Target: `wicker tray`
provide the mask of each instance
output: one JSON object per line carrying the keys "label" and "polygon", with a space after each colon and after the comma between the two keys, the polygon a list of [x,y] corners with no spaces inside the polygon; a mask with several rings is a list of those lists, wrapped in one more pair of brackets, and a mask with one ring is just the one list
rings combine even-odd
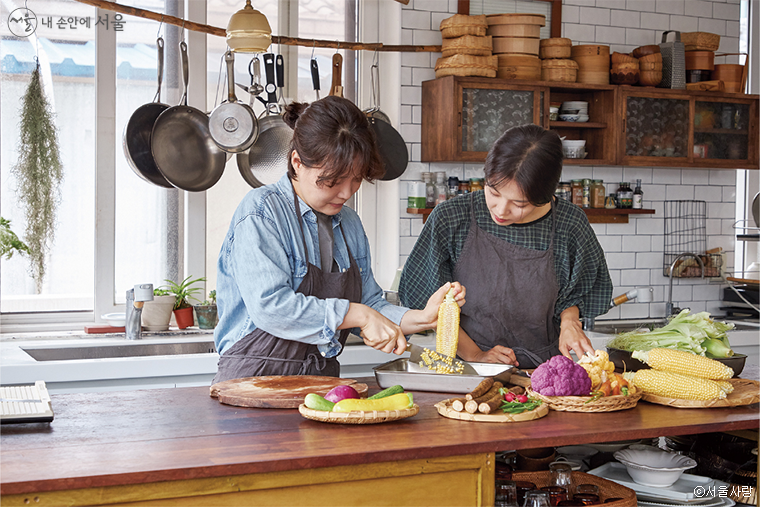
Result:
{"label": "wicker tray", "polygon": [[685,47],[685,51],[694,51],[698,50],[709,51],[717,51],[720,44],[720,35],[707,32],[685,32],[681,34],[681,40]]}
{"label": "wicker tray", "polygon": [[300,414],[305,418],[323,422],[343,424],[374,424],[388,422],[415,416],[419,411],[419,405],[415,404],[411,408],[401,410],[367,411],[335,412],[320,411],[307,408],[303,403],[298,408]]}
{"label": "wicker tray", "polygon": [[451,398],[437,403],[435,405],[440,415],[452,419],[480,422],[489,422],[506,423],[530,421],[541,418],[547,415],[549,411],[549,406],[543,403],[533,410],[517,414],[508,414],[503,412],[492,414],[486,414],[478,413],[472,414],[465,411],[459,412],[451,408]]}
{"label": "wicker tray", "polygon": [[492,36],[481,37],[468,35],[455,38],[442,40],[442,56],[445,58],[458,54],[463,54],[481,56],[492,56]]}
{"label": "wicker tray", "polygon": [[754,380],[746,379],[733,378],[728,380],[734,387],[734,391],[727,395],[726,399],[710,400],[686,400],[670,398],[646,393],[643,393],[642,399],[647,402],[679,408],[713,408],[730,407],[754,404],[760,402],[760,382]]}
{"label": "wicker tray", "polygon": [[439,58],[435,65],[435,74],[437,78],[449,75],[462,76],[472,76],[495,77],[498,64],[498,60],[496,56],[477,56],[456,54],[447,58]]}
{"label": "wicker tray", "polygon": [[466,35],[485,36],[487,29],[486,15],[473,16],[458,14],[452,16],[441,21],[439,27],[444,39],[460,37]]}
{"label": "wicker tray", "polygon": [[592,397],[572,396],[544,396],[528,388],[528,392],[532,395],[548,404],[550,408],[557,411],[580,412],[594,413],[599,412],[609,412],[634,408],[641,397],[641,391],[637,391],[629,396],[618,395],[599,398],[598,400],[586,404]]}
{"label": "wicker tray", "polygon": [[[598,486],[600,494],[600,500],[603,501],[609,498],[621,498],[621,500],[606,503],[602,504],[606,507],[637,507],[637,501],[635,491],[609,480],[589,474],[581,472],[573,471],[571,475],[571,490],[574,491],[578,484],[593,484]],[[523,472],[516,471],[512,475],[511,481],[526,481],[534,483],[539,488],[550,485],[551,473],[547,471]]]}

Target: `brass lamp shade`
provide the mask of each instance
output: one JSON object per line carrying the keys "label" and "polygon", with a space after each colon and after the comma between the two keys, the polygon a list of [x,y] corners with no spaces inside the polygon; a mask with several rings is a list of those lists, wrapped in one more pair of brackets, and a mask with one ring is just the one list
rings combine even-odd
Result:
{"label": "brass lamp shade", "polygon": [[232,15],[228,24],[226,31],[226,38],[228,47],[236,52],[247,53],[262,53],[266,51],[271,44],[271,28],[265,15],[252,7],[251,0],[246,0],[246,6]]}

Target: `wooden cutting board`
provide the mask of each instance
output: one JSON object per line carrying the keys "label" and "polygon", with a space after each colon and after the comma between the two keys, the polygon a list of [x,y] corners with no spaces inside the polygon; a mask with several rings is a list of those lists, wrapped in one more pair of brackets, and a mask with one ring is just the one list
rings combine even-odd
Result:
{"label": "wooden cutting board", "polygon": [[297,408],[303,401],[306,394],[315,393],[324,396],[333,388],[339,385],[351,385],[362,397],[366,397],[368,386],[351,379],[323,376],[305,376],[267,376],[251,377],[229,380],[212,385],[210,389],[210,396],[215,397],[223,404],[245,407],[262,408]]}

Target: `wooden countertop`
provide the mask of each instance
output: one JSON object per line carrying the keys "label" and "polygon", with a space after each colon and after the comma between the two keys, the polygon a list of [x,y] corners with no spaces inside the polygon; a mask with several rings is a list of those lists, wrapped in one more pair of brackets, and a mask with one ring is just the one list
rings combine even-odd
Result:
{"label": "wooden countertop", "polygon": [[[410,419],[375,425],[336,425],[307,420],[294,409],[248,409],[223,405],[209,396],[207,387],[131,391],[52,395],[55,420],[49,424],[4,425],[0,429],[0,494],[5,495],[115,485],[120,485],[401,460],[419,459],[517,449],[759,428],[760,422],[759,405],[716,409],[677,409],[641,402],[634,409],[600,414],[551,412],[541,420],[508,424],[478,423],[447,419],[439,415],[433,405],[451,396],[440,393],[413,393],[422,410]],[[373,379],[360,379],[370,385],[370,395],[378,390]]]}

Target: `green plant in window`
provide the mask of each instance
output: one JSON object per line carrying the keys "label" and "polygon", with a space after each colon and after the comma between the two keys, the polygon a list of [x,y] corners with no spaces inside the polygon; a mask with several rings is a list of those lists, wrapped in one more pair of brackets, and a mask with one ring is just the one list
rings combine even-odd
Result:
{"label": "green plant in window", "polygon": [[207,278],[203,277],[191,280],[191,276],[189,276],[179,283],[175,283],[174,281],[166,279],[167,285],[158,289],[165,287],[169,294],[175,295],[175,299],[174,310],[191,307],[189,300],[200,301],[192,295],[203,291],[203,287],[193,287],[194,284],[200,282],[205,282]]}
{"label": "green plant in window", "polygon": [[10,221],[0,216],[0,257],[5,257],[6,259],[10,259],[15,251],[21,254],[28,254],[29,249],[26,244],[22,242],[10,228]]}
{"label": "green plant in window", "polygon": [[60,198],[60,185],[63,178],[63,167],[60,156],[57,132],[48,101],[44,94],[40,79],[39,63],[31,74],[31,79],[24,96],[19,127],[18,160],[11,170],[17,181],[16,194],[24,211],[26,222],[24,241],[28,247],[32,277],[35,283],[37,292],[41,292],[45,271],[46,256],[52,246],[56,222],[56,213]]}

